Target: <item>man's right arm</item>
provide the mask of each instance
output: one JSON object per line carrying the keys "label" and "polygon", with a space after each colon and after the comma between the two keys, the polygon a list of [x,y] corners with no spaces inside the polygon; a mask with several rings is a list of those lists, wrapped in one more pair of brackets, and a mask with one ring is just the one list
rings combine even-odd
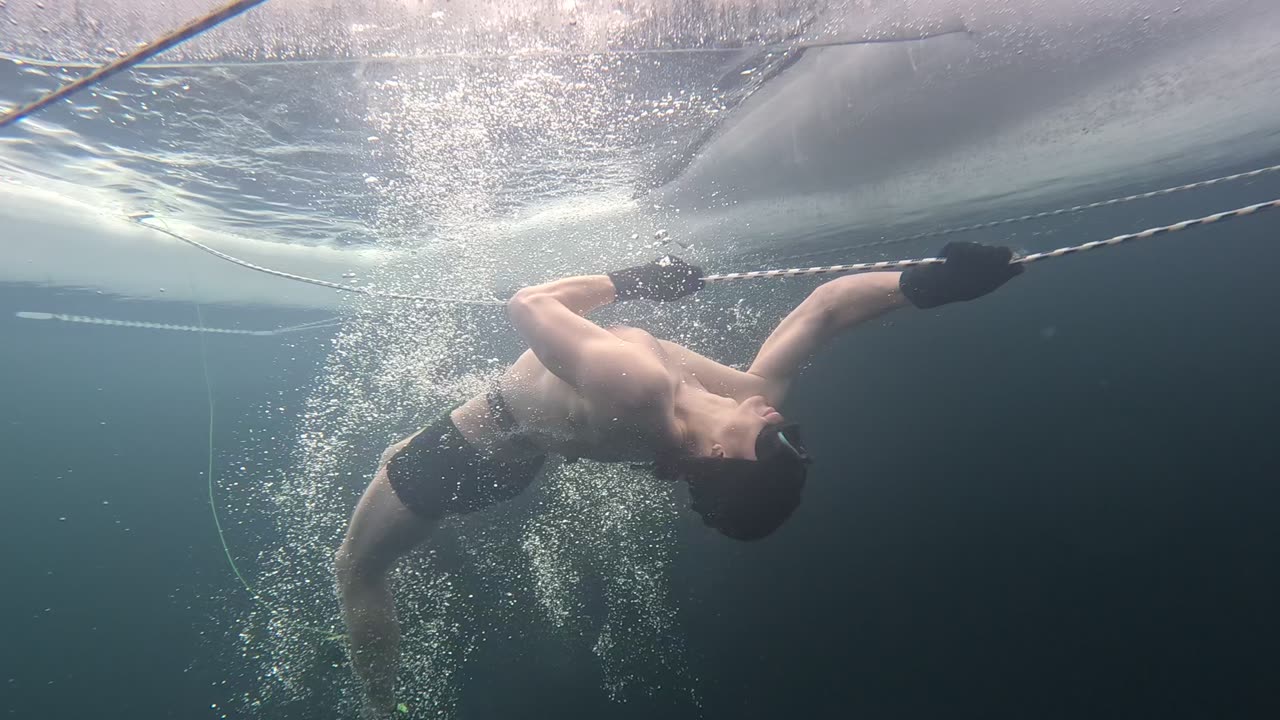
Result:
{"label": "man's right arm", "polygon": [[508,317],[539,360],[554,374],[578,390],[612,397],[619,402],[627,402],[630,394],[639,402],[649,402],[659,386],[664,386],[665,371],[657,357],[605,330],[583,317],[586,313],[611,302],[636,298],[665,301],[687,296],[702,287],[702,270],[671,255],[646,264],[617,271],[609,274],[572,277],[522,289],[507,303]]}
{"label": "man's right arm", "polygon": [[639,353],[628,343],[584,317],[586,313],[614,301],[615,295],[614,285],[607,275],[590,275],[566,278],[521,289],[507,303],[508,318],[542,364],[554,374],[576,389],[614,379],[600,377],[602,373],[632,372],[633,377],[640,369],[631,367]]}

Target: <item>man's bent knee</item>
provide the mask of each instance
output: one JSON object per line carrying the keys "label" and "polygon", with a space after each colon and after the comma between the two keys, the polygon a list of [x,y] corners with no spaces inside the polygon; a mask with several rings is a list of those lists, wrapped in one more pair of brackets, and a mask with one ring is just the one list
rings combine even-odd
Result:
{"label": "man's bent knee", "polygon": [[379,460],[379,471],[384,470],[396,453],[406,447],[418,433],[413,434],[387,447],[383,452]]}
{"label": "man's bent knee", "polygon": [[390,563],[362,553],[348,540],[342,544],[335,554],[334,563],[336,580],[341,591],[362,587],[369,587],[381,583],[390,568]]}
{"label": "man's bent knee", "polygon": [[340,588],[348,587],[354,584],[361,575],[367,574],[367,572],[362,572],[359,563],[353,550],[348,543],[344,542],[340,548],[336,551],[334,560],[335,574]]}
{"label": "man's bent knee", "polygon": [[334,567],[338,582],[343,586],[373,585],[381,582],[401,556],[407,553],[428,537],[435,523],[416,516],[399,502],[386,484],[385,476],[381,471],[359,504],[343,541],[334,557]]}

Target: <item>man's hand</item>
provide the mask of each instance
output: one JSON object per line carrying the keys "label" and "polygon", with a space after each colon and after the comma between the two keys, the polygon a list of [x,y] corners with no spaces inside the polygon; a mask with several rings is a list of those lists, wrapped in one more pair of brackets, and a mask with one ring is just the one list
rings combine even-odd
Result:
{"label": "man's hand", "polygon": [[965,242],[952,242],[945,245],[940,255],[946,260],[945,264],[916,266],[901,273],[899,286],[904,296],[917,308],[927,309],[954,302],[972,300],[990,293],[1024,270],[1020,264],[1010,264],[1014,253],[1008,248]]}
{"label": "man's hand", "polygon": [[676,300],[697,292],[704,286],[702,268],[687,263],[675,256],[667,255],[650,263],[609,273],[608,277],[614,285],[616,299],[620,301],[636,298],[664,301]]}

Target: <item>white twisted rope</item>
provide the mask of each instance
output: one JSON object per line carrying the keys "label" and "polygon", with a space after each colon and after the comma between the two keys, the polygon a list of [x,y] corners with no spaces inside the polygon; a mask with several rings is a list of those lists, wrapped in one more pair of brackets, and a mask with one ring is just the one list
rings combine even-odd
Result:
{"label": "white twisted rope", "polygon": [[22,319],[40,320],[52,320],[66,322],[112,326],[209,333],[266,336],[279,334],[276,330],[261,331],[226,328],[213,328],[173,324],[126,320],[57,313],[18,311],[14,315]]}
{"label": "white twisted rope", "polygon": [[887,239],[856,245],[822,249],[806,253],[786,256],[785,260],[799,260],[842,252],[849,252],[933,238],[1053,217],[1181,192],[1209,187],[1217,184],[1252,178],[1280,171],[1280,164],[1162,189],[1063,208],[969,225],[943,229]]}
{"label": "white twisted rope", "polygon": [[276,336],[296,332],[322,329],[339,324],[340,319],[334,318],[267,330],[249,330],[233,328],[222,328],[128,320],[69,314],[28,311],[16,311],[15,316],[22,319],[39,320],[51,320],[65,322],[121,327],[125,327],[220,334],[230,334],[260,336]]}
{"label": "white twisted rope", "polygon": [[[282,278],[342,291],[377,297],[425,302],[496,306],[504,305],[502,301],[423,296],[400,293],[382,292],[289,273],[253,264],[166,229],[145,223],[135,218],[138,222],[224,260],[255,271]],[[1015,258],[1011,262],[1019,264],[1027,264],[1044,260],[1183,230],[1188,228],[1280,208],[1280,198],[1274,200],[1124,235]],[[752,279],[891,270],[946,262],[941,258],[921,258],[863,263],[754,271],[707,275],[701,279],[707,283]]]}
{"label": "white twisted rope", "polygon": [[497,300],[479,300],[459,298],[425,296],[401,293],[378,291],[299,275],[257,265],[233,256],[200,242],[186,237],[167,229],[143,222],[150,216],[140,216],[132,219],[145,227],[165,234],[219,258],[254,271],[299,282],[372,297],[425,302],[495,306],[506,304]]}
{"label": "white twisted rope", "polygon": [[[1140,232],[1121,235],[1106,239],[1029,255],[1013,259],[1012,263],[1025,264],[1115,245],[1134,240],[1180,231],[1188,228],[1280,208],[1280,198],[1270,201],[1164,226],[1151,228]],[[767,270],[704,276],[703,281],[708,283],[750,279],[788,277],[834,273],[849,273],[900,269],[916,266],[946,263],[941,257],[799,268]]]}

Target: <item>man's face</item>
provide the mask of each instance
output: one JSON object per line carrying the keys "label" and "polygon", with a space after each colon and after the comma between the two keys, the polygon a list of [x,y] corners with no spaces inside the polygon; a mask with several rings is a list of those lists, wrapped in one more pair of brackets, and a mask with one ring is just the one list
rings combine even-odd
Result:
{"label": "man's face", "polygon": [[734,459],[756,460],[755,443],[762,429],[769,425],[779,425],[784,423],[784,418],[776,409],[769,405],[763,396],[753,396],[740,403],[731,413],[724,428],[717,436],[711,452],[712,456]]}

